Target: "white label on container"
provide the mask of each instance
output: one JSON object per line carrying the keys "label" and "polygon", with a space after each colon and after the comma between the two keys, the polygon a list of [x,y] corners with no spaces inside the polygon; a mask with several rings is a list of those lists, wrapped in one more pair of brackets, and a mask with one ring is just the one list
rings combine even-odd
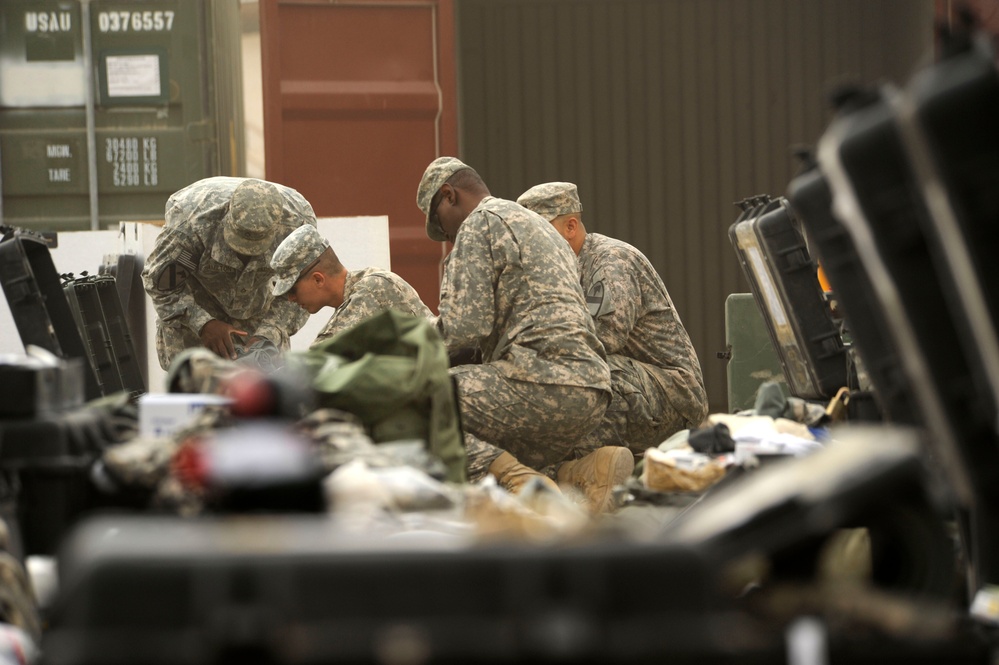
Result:
{"label": "white label on container", "polygon": [[160,69],[159,55],[151,55],[119,55],[106,57],[107,87],[109,97],[131,97],[160,96],[161,92]]}

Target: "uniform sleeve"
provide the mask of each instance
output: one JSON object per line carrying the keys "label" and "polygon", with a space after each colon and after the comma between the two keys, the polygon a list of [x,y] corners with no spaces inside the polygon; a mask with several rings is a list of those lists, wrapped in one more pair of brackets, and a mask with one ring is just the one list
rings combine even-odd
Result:
{"label": "uniform sleeve", "polygon": [[498,275],[494,260],[487,215],[479,212],[465,220],[454,248],[447,264],[441,297],[439,326],[448,349],[480,348],[482,342],[493,332],[496,312],[495,291],[498,281]]}
{"label": "uniform sleeve", "polygon": [[383,287],[379,292],[378,296],[382,309],[394,309],[407,314],[430,319],[432,313],[423,302],[417,293],[387,280]]}
{"label": "uniform sleeve", "polygon": [[596,271],[593,279],[586,289],[586,299],[594,318],[597,336],[603,344],[608,354],[620,353],[625,347],[639,315],[642,299],[640,286],[635,277],[635,272],[622,262],[613,262]]}
{"label": "uniform sleeve", "polygon": [[287,348],[291,336],[295,334],[308,320],[308,313],[296,304],[284,297],[275,297],[272,302],[270,307],[255,331],[249,331],[251,335],[268,339],[280,348]]}
{"label": "uniform sleeve", "polygon": [[197,304],[190,283],[196,271],[202,249],[196,240],[167,227],[158,238],[154,248],[147,259],[142,274],[143,285],[151,300],[161,322],[185,325],[196,334],[200,334],[201,328],[213,318],[208,312]]}

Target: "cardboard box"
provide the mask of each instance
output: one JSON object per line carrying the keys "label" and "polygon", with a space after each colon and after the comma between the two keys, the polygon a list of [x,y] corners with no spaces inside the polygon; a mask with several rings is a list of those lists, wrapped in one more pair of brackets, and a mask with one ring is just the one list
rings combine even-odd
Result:
{"label": "cardboard box", "polygon": [[141,437],[160,438],[169,437],[179,429],[189,423],[207,406],[228,406],[232,402],[231,398],[208,394],[158,393],[148,393],[139,397],[139,432]]}

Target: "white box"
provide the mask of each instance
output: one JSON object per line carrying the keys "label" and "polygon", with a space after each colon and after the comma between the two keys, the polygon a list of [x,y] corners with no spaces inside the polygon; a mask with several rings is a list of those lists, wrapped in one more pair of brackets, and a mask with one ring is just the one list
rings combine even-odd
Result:
{"label": "white box", "polygon": [[207,406],[228,406],[232,402],[231,398],[217,395],[205,394],[163,393],[148,393],[141,396],[138,401],[139,409],[139,435],[145,438],[165,438],[170,436],[182,427],[188,424]]}

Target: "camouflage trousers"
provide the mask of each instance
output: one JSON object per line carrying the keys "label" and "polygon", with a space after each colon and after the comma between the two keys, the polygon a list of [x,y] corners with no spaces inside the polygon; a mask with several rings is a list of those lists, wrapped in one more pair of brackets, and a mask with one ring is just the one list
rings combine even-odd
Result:
{"label": "camouflage trousers", "polygon": [[531,383],[508,379],[490,364],[456,366],[449,371],[457,384],[458,402],[468,459],[468,475],[470,482],[481,478],[495,459],[504,451],[508,451],[522,463],[538,470],[574,457],[574,451],[583,437],[598,424],[610,400],[610,394],[597,388]]}
{"label": "camouflage trousers", "polygon": [[[157,320],[156,348],[160,365],[165,370],[169,370],[174,359],[184,349],[202,346],[200,335],[185,325],[165,323]],[[241,320],[218,317],[219,319],[237,328],[248,332],[252,335],[261,322],[263,317],[256,317]],[[278,348],[282,351],[287,351],[289,347],[286,339],[284,345]]]}
{"label": "camouflage trousers", "polygon": [[615,354],[608,356],[607,361],[611,370],[612,400],[599,425],[583,438],[575,454],[580,457],[602,446],[626,446],[636,455],[644,454],[647,448],[656,446],[678,431],[699,427],[708,414],[705,400],[692,398],[683,376],[678,377],[674,391],[666,388],[662,371],[625,356]]}

